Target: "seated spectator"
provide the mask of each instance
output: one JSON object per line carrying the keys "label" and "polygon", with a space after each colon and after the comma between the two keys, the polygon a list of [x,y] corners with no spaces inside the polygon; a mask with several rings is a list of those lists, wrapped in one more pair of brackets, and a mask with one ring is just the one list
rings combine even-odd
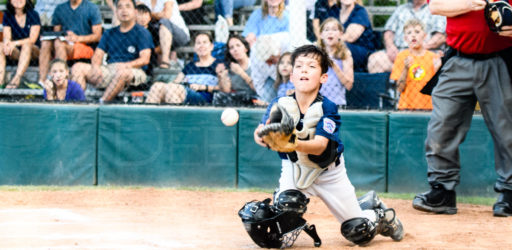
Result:
{"label": "seated spectator", "polygon": [[431,97],[420,92],[425,85],[434,75],[441,66],[441,60],[439,55],[427,49],[424,42],[426,36],[424,23],[417,19],[410,19],[404,25],[404,33],[405,39],[408,44],[408,49],[403,50],[398,54],[394,63],[390,79],[397,81],[397,90],[401,93],[398,105],[398,109],[403,110],[405,109],[410,110],[432,110],[432,104]]}
{"label": "seated spectator", "polygon": [[320,31],[321,38],[319,41],[319,47],[326,51],[332,60],[332,64],[329,68],[327,73],[328,77],[327,81],[323,83],[319,93],[333,102],[338,105],[346,105],[346,91],[352,89],[354,80],[353,63],[352,57],[350,51],[342,40],[343,34],[343,28],[340,22],[336,19],[332,18],[328,18],[321,24]]}
{"label": "seated spectator", "polygon": [[316,40],[320,40],[320,26],[327,18],[331,17],[339,20],[340,9],[341,11],[341,5],[340,0],[317,0],[315,4],[314,12],[313,27],[314,33],[316,37]]}
{"label": "seated spectator", "polygon": [[[102,21],[100,12],[98,6],[88,0],[71,0],[57,6],[52,17],[53,30],[57,32],[61,31],[65,34],[64,39],[42,40],[41,51],[39,59],[39,82],[43,83],[46,78],[51,58],[52,50],[55,54],[55,57],[63,60],[69,60],[90,59],[94,52],[94,46],[100,40],[102,31],[101,25]],[[85,90],[85,84],[81,87]]]}
{"label": "seated spectator", "polygon": [[292,70],[291,56],[291,52],[286,52],[281,55],[277,64],[277,76],[273,87],[277,90],[277,97],[281,97],[290,95],[294,93],[295,89],[293,84],[290,80],[290,74]]}
{"label": "seated spectator", "polygon": [[18,64],[15,75],[12,78],[6,88],[19,88],[21,80],[29,65],[31,58],[37,57],[39,53],[39,44],[40,20],[37,12],[33,10],[32,3],[28,0],[8,0],[6,7],[7,9],[3,17],[3,41],[0,45],[0,87],[4,84],[7,57],[14,60],[18,60]]}
{"label": "seated spectator", "polygon": [[251,52],[250,56],[252,72],[251,76],[259,99],[267,103],[276,97],[276,91],[273,87],[276,77],[276,64],[281,54],[289,50],[290,43],[289,24],[289,13],[285,8],[285,0],[262,0],[261,8],[254,10],[251,14],[242,33],[251,46]]}
{"label": "seated spectator", "polygon": [[289,14],[287,10],[285,10],[285,4],[284,0],[262,0],[262,7],[253,11],[249,17],[243,31],[242,36],[244,36],[251,46],[252,47],[256,41],[259,36],[267,34],[273,34],[283,32],[289,32]]}
{"label": "seated spectator", "polygon": [[219,89],[218,82],[218,77],[216,73],[216,68],[220,62],[211,55],[214,47],[211,35],[204,33],[198,33],[194,40],[194,50],[200,60],[188,63],[180,74],[170,83],[159,82],[155,82],[149,92],[145,103],[165,103],[180,104],[182,103],[195,105],[200,104],[207,104],[212,102],[213,92]]}
{"label": "seated spectator", "polygon": [[[177,0],[179,10],[183,17],[183,18],[187,24],[212,24],[212,21],[208,17],[208,15],[205,10],[203,6],[203,0]],[[239,1],[241,0],[236,0]]]}
{"label": "seated spectator", "polygon": [[46,100],[67,101],[84,101],[86,100],[84,92],[79,84],[69,79],[69,69],[66,61],[59,59],[54,59],[50,64],[49,78],[44,83],[44,90],[43,95]]}
{"label": "seated spectator", "polygon": [[160,68],[170,68],[172,62],[174,63],[178,60],[174,53],[171,59],[171,48],[174,47],[184,46],[188,44],[190,40],[190,36],[189,31],[181,15],[177,5],[176,0],[137,0],[137,4],[144,4],[150,8],[152,17],[160,23],[159,30],[159,42],[161,50]]}
{"label": "seated spectator", "polygon": [[[131,0],[118,0],[116,3],[116,12],[120,25],[105,31],[96,50],[91,60],[91,64],[85,63],[76,63],[72,68],[72,79],[80,84],[84,89],[87,82],[101,89],[106,89],[103,95],[100,99],[100,103],[113,100],[127,85],[136,86],[146,82],[147,76],[144,70],[146,69],[149,62],[153,45],[151,35],[148,30],[136,23],[136,18],[135,1]],[[104,54],[108,55],[106,66],[102,65]]]}
{"label": "seated spectator", "polygon": [[[247,105],[252,103],[253,99],[256,99],[257,95],[251,78],[251,70],[249,57],[250,49],[248,42],[241,35],[232,35],[228,38],[225,56],[225,61],[228,68],[222,63],[217,66],[216,70],[219,80],[219,90],[221,91],[214,94],[214,104],[218,104],[229,105],[229,99],[245,100],[251,103],[242,103]],[[232,100],[233,103],[236,100]]]}
{"label": "seated spectator", "polygon": [[45,31],[49,31],[53,30],[52,25],[52,18],[55,8],[59,5],[69,0],[37,0],[35,6],[34,11],[38,12],[41,22],[41,32]]}
{"label": "seated spectator", "polygon": [[229,26],[233,26],[234,25],[233,18],[233,13],[234,9],[239,9],[243,7],[247,7],[252,6],[255,4],[256,0],[215,0],[214,5],[216,16],[220,15],[221,16],[225,18]]}
{"label": "seated spectator", "polygon": [[405,22],[410,19],[417,19],[423,22],[426,27],[425,31],[427,35],[425,42],[425,48],[429,50],[437,50],[441,49],[445,43],[446,39],[445,31],[446,27],[446,17],[431,14],[428,5],[427,0],[413,0],[398,7],[387,21],[385,25],[385,31],[383,35],[383,42],[386,50],[381,50],[371,54],[368,60],[368,72],[371,73],[390,72],[394,61],[399,51],[407,48],[407,43],[404,39],[403,30]]}
{"label": "seated spectator", "polygon": [[351,52],[353,60],[353,67],[356,72],[367,72],[367,62],[368,56],[376,50],[376,44],[375,37],[367,11],[362,5],[361,0],[341,0],[342,7],[340,13],[340,21],[345,31],[342,36],[342,38]]}
{"label": "seated spectator", "polygon": [[158,58],[161,54],[160,39],[159,35],[160,23],[152,21],[151,15],[151,11],[147,5],[143,4],[137,4],[136,8],[137,12],[136,19],[138,24],[145,28],[150,32],[154,46],[154,49],[152,50],[148,73],[149,71],[150,73],[153,66],[158,65]]}

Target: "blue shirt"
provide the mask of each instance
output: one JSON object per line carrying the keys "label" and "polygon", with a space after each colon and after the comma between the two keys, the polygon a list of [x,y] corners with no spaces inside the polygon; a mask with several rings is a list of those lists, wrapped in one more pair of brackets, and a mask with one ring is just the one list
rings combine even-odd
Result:
{"label": "blue shirt", "polygon": [[71,31],[78,35],[87,35],[92,34],[92,26],[97,25],[102,23],[101,14],[97,5],[93,3],[89,2],[89,0],[83,0],[81,4],[74,10],[72,9],[69,1],[61,4],[57,6],[52,17],[52,25],[62,25],[62,31]]}
{"label": "blue shirt", "polygon": [[[84,92],[79,84],[71,80],[68,80],[68,84],[66,92],[65,100],[63,101],[86,101],[85,95]],[[47,98],[47,94],[45,89],[43,93],[45,99]]]}
{"label": "blue shirt", "polygon": [[[184,81],[190,84],[198,84],[210,86],[218,86],[218,80],[217,75],[215,69],[219,63],[223,62],[217,59],[210,65],[205,67],[200,67],[196,65],[196,62],[191,62],[186,65],[182,71],[185,76]],[[212,100],[213,94],[209,92],[203,91],[197,92],[202,95],[205,100]]]}
{"label": "blue shirt", "polygon": [[[344,146],[340,138],[340,134],[341,118],[338,112],[338,108],[335,103],[334,103],[327,98],[318,95],[314,102],[322,101],[323,116],[320,119],[316,126],[315,135],[323,136],[332,141],[336,142],[338,146],[338,151],[339,156],[344,150]],[[265,124],[269,117],[270,111],[272,106],[278,101],[279,97],[273,100],[268,106],[266,112],[262,118],[261,124]],[[297,128],[302,128],[303,124],[302,119],[304,118],[304,114],[300,113],[300,120],[296,127]],[[286,153],[279,153],[280,159],[288,159]],[[295,95],[292,96],[295,98]]]}
{"label": "blue shirt", "polygon": [[[15,18],[15,16],[8,11],[4,11],[3,21],[2,23],[5,28],[7,26],[11,28],[12,38],[11,40],[14,41],[27,38],[30,36],[30,30],[32,26],[41,25],[40,19],[38,13],[30,8],[26,13],[26,22],[24,27],[20,27]],[[38,38],[36,44],[38,46],[41,44]]]}
{"label": "blue shirt", "polygon": [[295,89],[293,83],[290,81],[288,81],[288,82],[280,84],[277,91],[277,97],[282,97],[287,96],[286,92],[289,90]]}
{"label": "blue shirt", "polygon": [[139,24],[135,24],[132,29],[127,32],[121,32],[119,25],[106,31],[102,36],[97,48],[101,49],[108,54],[107,63],[128,62],[139,58],[139,53],[145,49],[152,49],[154,46],[150,32]]}
{"label": "blue shirt", "polygon": [[365,8],[355,3],[355,6],[346,21],[343,25],[345,31],[349,25],[354,23],[357,24],[362,25],[365,29],[359,38],[353,44],[361,46],[368,49],[370,51],[376,50],[375,40],[375,36],[374,36],[372,28],[368,14]]}
{"label": "blue shirt", "polygon": [[340,11],[341,10],[340,5],[336,4],[332,5],[334,6],[329,6],[328,1],[329,0],[318,0],[315,4],[315,8],[314,17],[315,19],[319,19],[320,25],[325,20],[330,17],[334,18],[339,19]]}
{"label": "blue shirt", "polygon": [[245,26],[242,36],[246,37],[248,34],[253,33],[258,37],[258,36],[266,34],[272,34],[282,32],[289,32],[289,14],[287,10],[284,11],[281,18],[273,17],[268,15],[264,17],[261,8],[260,8],[253,11],[250,16]]}

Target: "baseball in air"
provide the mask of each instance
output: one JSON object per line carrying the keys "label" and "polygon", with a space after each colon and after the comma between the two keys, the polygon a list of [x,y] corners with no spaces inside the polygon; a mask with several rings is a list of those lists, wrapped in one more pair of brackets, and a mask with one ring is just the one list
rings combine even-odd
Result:
{"label": "baseball in air", "polygon": [[231,126],[235,125],[238,121],[239,119],[239,115],[237,111],[233,108],[226,108],[223,112],[221,116],[221,120],[223,124],[227,126]]}

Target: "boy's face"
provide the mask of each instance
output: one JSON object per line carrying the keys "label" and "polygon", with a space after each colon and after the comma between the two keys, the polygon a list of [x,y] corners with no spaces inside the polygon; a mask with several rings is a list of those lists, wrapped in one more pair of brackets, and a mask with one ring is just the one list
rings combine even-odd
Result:
{"label": "boy's face", "polygon": [[151,20],[151,17],[149,13],[140,11],[137,11],[137,16],[136,16],[138,24],[144,27],[148,27],[147,26]]}
{"label": "boy's face", "polygon": [[322,74],[321,66],[318,60],[317,56],[309,55],[299,55],[295,60],[290,77],[291,81],[294,85],[297,92],[312,93],[319,90],[320,86],[327,81],[327,74]]}
{"label": "boy's face", "polygon": [[404,36],[405,40],[410,48],[413,49],[417,49],[422,47],[426,35],[421,26],[419,25],[413,25],[415,26],[410,26],[405,29]]}

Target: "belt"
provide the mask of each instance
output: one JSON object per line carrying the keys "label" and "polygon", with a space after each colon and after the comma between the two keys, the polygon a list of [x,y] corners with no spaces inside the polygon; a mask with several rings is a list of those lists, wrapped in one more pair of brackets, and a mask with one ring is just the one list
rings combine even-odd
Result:
{"label": "belt", "polygon": [[454,49],[455,55],[456,56],[457,56],[470,59],[479,60],[486,60],[497,56],[500,55],[496,52],[488,54],[466,54]]}

